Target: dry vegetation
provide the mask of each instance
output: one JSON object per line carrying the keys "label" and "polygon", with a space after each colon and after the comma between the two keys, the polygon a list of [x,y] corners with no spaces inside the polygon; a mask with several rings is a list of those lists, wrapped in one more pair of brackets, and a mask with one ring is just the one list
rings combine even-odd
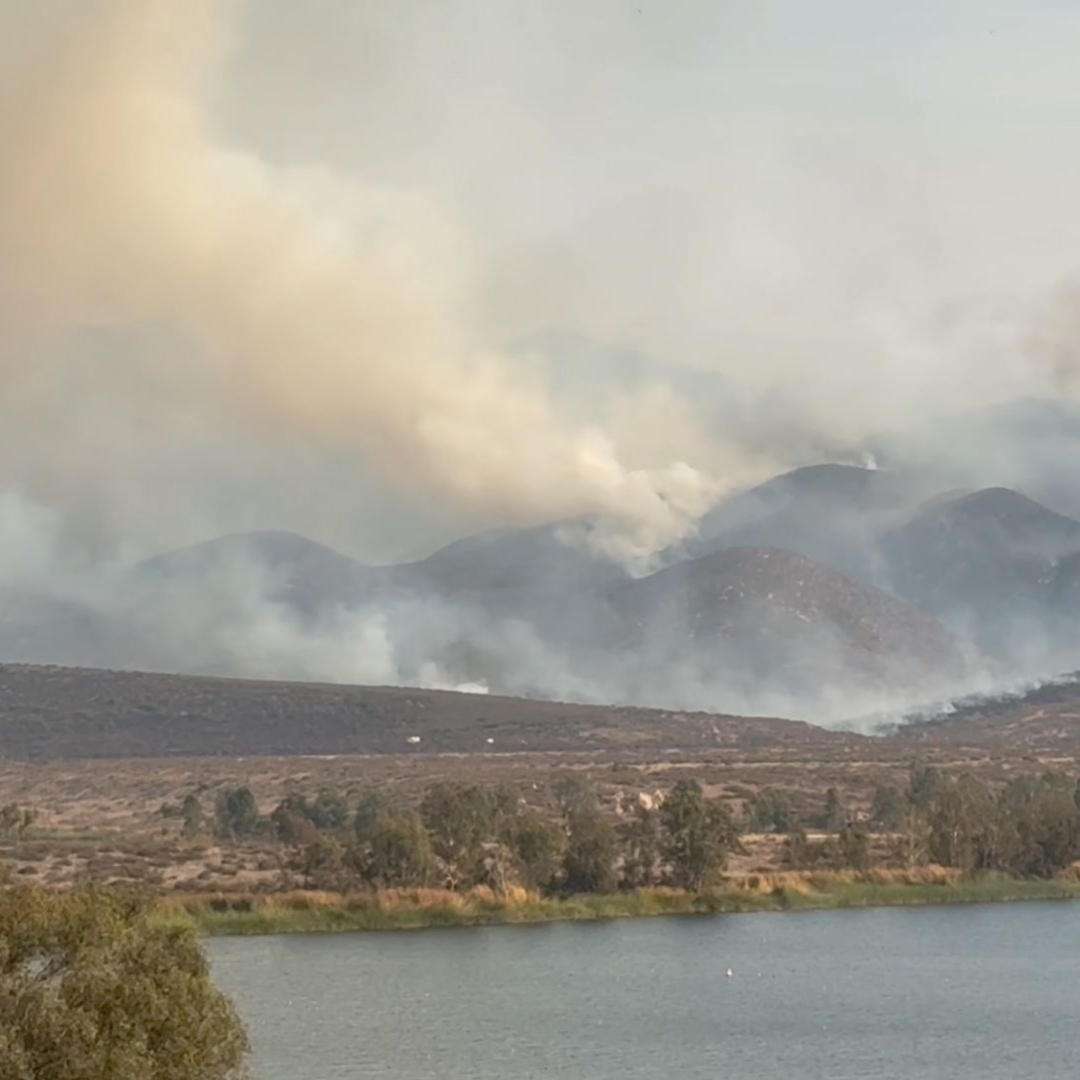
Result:
{"label": "dry vegetation", "polygon": [[[280,894],[298,885],[282,844],[267,837],[223,844],[204,836],[184,838],[179,820],[161,816],[162,804],[178,805],[192,793],[210,808],[219,794],[242,785],[251,790],[263,815],[287,796],[335,789],[353,805],[362,793],[377,789],[413,805],[433,782],[462,781],[507,789],[541,813],[555,813],[554,780],[570,774],[588,780],[613,818],[625,802],[668,790],[680,779],[698,780],[708,796],[722,798],[737,819],[763,789],[781,789],[800,821],[819,815],[829,787],[842,792],[848,814],[864,819],[878,785],[903,786],[915,757],[951,773],[970,772],[992,786],[1045,770],[1080,774],[1080,692],[1074,687],[1049,688],[1018,701],[973,705],[943,721],[877,738],[821,730],[794,722],[559,705],[434,692],[378,690],[9,667],[0,669],[0,803],[34,807],[35,822],[18,837],[0,841],[0,856],[20,879],[57,887],[81,880],[137,883],[169,895]],[[755,880],[775,891],[783,855],[783,836],[749,833],[727,867],[735,887],[753,890]],[[208,739],[214,754],[172,757],[158,752],[163,732],[177,749]],[[879,834],[870,838],[873,862],[886,868],[895,857],[894,838]],[[499,732],[498,742],[470,752],[475,725]],[[356,741],[372,749],[366,753],[309,753],[329,745],[347,747]],[[401,753],[401,732],[423,730],[424,742]],[[131,734],[130,754],[107,757]],[[294,754],[269,753],[288,737]],[[224,752],[234,744],[245,749],[243,757]],[[351,726],[342,712],[367,719]],[[48,745],[64,752],[44,761]],[[558,734],[537,735],[548,722]],[[782,889],[799,890],[786,878]]]}

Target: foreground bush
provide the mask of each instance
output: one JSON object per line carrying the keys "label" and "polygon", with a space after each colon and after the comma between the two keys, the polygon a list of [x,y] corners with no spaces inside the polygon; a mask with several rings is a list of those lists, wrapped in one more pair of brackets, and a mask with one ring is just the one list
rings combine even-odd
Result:
{"label": "foreground bush", "polygon": [[0,1076],[7,1080],[226,1080],[240,1075],[249,1044],[230,1002],[211,984],[206,960],[190,927],[147,922],[148,904],[133,896],[102,889],[81,889],[63,894],[22,887],[0,890]]}

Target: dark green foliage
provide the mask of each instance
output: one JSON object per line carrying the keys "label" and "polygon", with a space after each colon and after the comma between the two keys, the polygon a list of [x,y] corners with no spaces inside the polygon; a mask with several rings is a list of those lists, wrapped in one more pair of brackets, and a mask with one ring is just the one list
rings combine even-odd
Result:
{"label": "dark green foliage", "polygon": [[844,867],[864,873],[870,866],[870,858],[869,837],[864,830],[856,826],[848,824],[841,829],[837,838],[837,844],[840,860]]}
{"label": "dark green foliage", "polygon": [[473,883],[477,874],[481,857],[481,841],[491,834],[495,816],[492,799],[485,790],[475,785],[442,783],[431,786],[426,792],[420,807],[420,815],[431,839],[432,848],[445,869],[447,884],[452,888]]}
{"label": "dark green foliage", "polygon": [[191,929],[149,924],[144,902],[126,894],[96,889],[50,892],[21,888],[0,894],[0,1075],[6,1080],[227,1080],[240,1075],[247,1050],[247,1038],[231,1004],[212,984],[205,958]]}
{"label": "dark green foliage", "polygon": [[665,799],[660,811],[662,831],[662,850],[671,883],[677,887],[697,890],[710,883],[724,867],[728,853],[737,843],[737,832],[729,813],[719,800],[705,798],[701,786],[695,781],[679,781]]}
{"label": "dark green foliage", "polygon": [[926,804],[925,813],[928,832],[928,854],[931,861],[965,870],[999,870],[1025,876],[1049,876],[1069,865],[1080,855],[1080,813],[1073,798],[1071,782],[1053,774],[1018,779],[996,794],[968,773],[955,778],[940,778],[935,791]]}
{"label": "dark green foliage", "polygon": [[595,788],[587,778],[571,771],[558,776],[551,787],[565,816],[580,810],[592,810],[597,808],[599,800]]}
{"label": "dark green foliage", "polygon": [[784,844],[782,864],[785,868],[797,870],[821,869],[840,870],[845,864],[840,839],[831,836],[812,841],[801,827],[795,827],[788,835]]}
{"label": "dark green foliage", "polygon": [[614,828],[598,809],[583,807],[570,812],[567,819],[568,842],[563,861],[564,888],[569,893],[609,892],[615,889],[617,882],[615,863],[618,852],[617,838]]}
{"label": "dark green foliage", "polygon": [[319,791],[313,804],[307,808],[307,818],[317,830],[334,831],[342,829],[346,826],[349,816],[348,806],[345,797],[338,791],[325,788]]}
{"label": "dark green foliage", "polygon": [[496,830],[500,829],[504,823],[513,819],[518,812],[521,801],[514,790],[506,786],[499,786],[487,793],[492,828]]}
{"label": "dark green foliage", "polygon": [[248,838],[256,833],[258,826],[258,810],[253,794],[246,786],[223,792],[218,798],[215,807],[214,832],[218,838],[233,840]]}
{"label": "dark green foliage", "polygon": [[305,845],[317,842],[318,838],[317,830],[311,820],[310,807],[303,796],[291,792],[282,800],[270,815],[270,821],[277,839],[284,843]]}
{"label": "dark green foliage", "polygon": [[359,800],[355,811],[353,828],[356,840],[362,844],[369,844],[381,823],[394,815],[394,809],[390,800],[380,792],[373,790],[363,794]]}
{"label": "dark green foliage", "polygon": [[818,823],[822,829],[828,832],[840,832],[845,826],[847,819],[846,811],[836,787],[829,787],[826,792],[825,804]]}
{"label": "dark green foliage", "polygon": [[[662,883],[698,893],[719,882],[730,852],[740,850],[737,829],[722,799],[709,799],[696,781],[679,781],[657,811],[625,804],[620,822],[600,807],[595,790],[575,773],[567,773],[557,785],[567,811],[561,824],[524,805],[513,790],[444,782],[429,786],[417,811],[396,807],[374,790],[360,799],[349,839],[345,801],[337,792],[323,789],[313,804],[298,794],[287,795],[264,823],[259,821],[254,798],[246,787],[225,792],[217,799],[213,829],[222,838],[242,839],[268,827],[292,849],[285,864],[298,873],[307,887],[348,890],[363,882],[386,888],[436,886],[462,890],[481,884],[501,893],[516,884],[537,892],[583,893],[643,889]],[[956,776],[914,765],[907,793],[882,785],[875,792],[867,824],[846,813],[842,793],[830,787],[815,821],[831,834],[811,841],[795,821],[787,792],[765,787],[751,802],[747,822],[750,829],[786,832],[783,863],[789,868],[867,871],[872,863],[869,828],[889,832],[889,858],[910,867],[930,861],[969,872],[1000,871],[1020,876],[1052,876],[1080,856],[1080,816],[1073,779],[1054,773],[1018,778],[1004,787],[989,787],[970,774]],[[187,836],[198,833],[203,812],[193,794],[180,807]],[[11,829],[25,819],[10,810]]]}
{"label": "dark green foliage", "polygon": [[527,888],[540,891],[548,891],[553,885],[561,863],[567,835],[556,823],[545,820],[530,810],[516,815],[504,825],[504,834],[507,847],[511,854],[516,875],[521,884]]}
{"label": "dark green foliage", "polygon": [[204,818],[202,806],[196,795],[189,794],[185,797],[180,810],[180,814],[183,820],[182,834],[184,838],[191,839],[197,836],[202,831],[204,824]]}
{"label": "dark green foliage", "polygon": [[836,836],[829,836],[819,840],[810,840],[803,829],[796,828],[789,834],[784,849],[783,864],[786,868],[801,870],[822,869],[835,870],[849,869],[861,872],[867,871],[871,865],[869,834],[854,824],[846,824]]}
{"label": "dark green foliage", "polygon": [[314,844],[318,831],[339,832],[346,826],[349,816],[347,803],[343,795],[331,789],[321,789],[314,803],[309,803],[305,797],[297,793],[290,793],[278,805],[270,816],[270,822],[278,839],[286,843]]}
{"label": "dark green foliage", "polygon": [[344,847],[333,838],[315,833],[312,840],[299,849],[292,866],[302,874],[304,889],[346,889],[351,882],[353,871],[346,863]]}
{"label": "dark green foliage", "polygon": [[1048,774],[1036,781],[1015,781],[1003,792],[1001,813],[1009,819],[1012,827],[1011,869],[1017,873],[1032,876],[1048,876],[1075,860],[1080,852],[1080,815],[1072,795],[1071,782],[1057,774]]}
{"label": "dark green foliage", "polygon": [[785,833],[790,831],[795,823],[790,800],[786,793],[774,788],[765,788],[755,796],[750,805],[749,824],[751,831]]}
{"label": "dark green foliage", "polygon": [[429,885],[435,880],[438,869],[430,838],[419,816],[411,811],[378,823],[373,833],[365,868],[366,874],[373,883],[386,887],[416,887]]}
{"label": "dark green foliage", "polygon": [[889,832],[895,831],[901,827],[908,807],[908,801],[903,792],[894,785],[879,785],[875,788],[870,813],[870,823],[874,829]]}
{"label": "dark green foliage", "polygon": [[941,774],[936,768],[916,762],[912,764],[909,775],[909,781],[907,796],[911,804],[917,808],[925,810],[940,791],[943,782]]}
{"label": "dark green foliage", "polygon": [[995,813],[993,797],[986,787],[968,773],[957,778],[942,778],[925,806],[929,830],[929,855],[933,862],[967,871],[993,868],[998,861],[996,855],[1005,838],[999,836],[999,822]]}
{"label": "dark green foliage", "polygon": [[623,888],[630,889],[644,888],[655,884],[658,876],[661,847],[660,816],[658,812],[638,805],[634,807],[632,818],[620,827],[619,835],[623,856],[620,884]]}

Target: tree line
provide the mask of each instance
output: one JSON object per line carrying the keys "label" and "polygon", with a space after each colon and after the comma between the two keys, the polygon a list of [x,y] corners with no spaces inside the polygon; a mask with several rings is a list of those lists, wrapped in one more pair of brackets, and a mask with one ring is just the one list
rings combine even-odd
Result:
{"label": "tree line", "polygon": [[220,840],[274,839],[288,847],[287,869],[298,875],[305,887],[335,889],[366,885],[377,888],[435,887],[459,890],[484,884],[499,891],[515,885],[546,894],[604,892],[661,884],[695,890],[715,882],[739,842],[737,825],[721,799],[707,797],[697,781],[679,781],[656,809],[635,804],[620,822],[604,811],[592,786],[568,777],[556,785],[559,814],[544,814],[525,805],[512,790],[446,781],[428,786],[417,807],[402,805],[378,790],[363,793],[352,812],[344,795],[327,788],[311,800],[300,794],[288,794],[267,816],[260,816],[254,794],[245,786],[219,793],[211,816],[205,814],[197,797],[189,796],[180,807],[162,806],[163,816],[181,818],[184,836],[210,832]]}
{"label": "tree line", "polygon": [[555,782],[558,814],[543,813],[524,804],[512,790],[444,781],[427,787],[418,805],[405,805],[374,789],[363,794],[352,808],[341,792],[324,788],[313,799],[291,793],[263,817],[250,790],[242,786],[219,793],[210,814],[193,794],[179,806],[162,807],[163,815],[180,818],[186,837],[209,833],[223,841],[274,840],[286,847],[285,869],[307,887],[327,889],[417,887],[464,889],[483,884],[499,891],[514,885],[548,894],[602,892],[664,885],[696,891],[718,882],[743,832],[783,835],[783,864],[790,869],[869,869],[877,857],[892,866],[934,863],[967,871],[995,870],[1021,876],[1050,876],[1080,857],[1080,784],[1056,773],[1018,778],[994,789],[970,774],[952,776],[918,763],[911,768],[906,786],[881,785],[874,792],[868,813],[854,813],[838,789],[829,787],[816,813],[798,816],[789,792],[767,787],[747,799],[744,812],[736,819],[725,800],[708,797],[696,781],[679,781],[656,806],[630,802],[618,818],[603,809],[591,784],[570,775]]}
{"label": "tree line", "polygon": [[1054,772],[1018,777],[994,788],[968,773],[953,776],[925,764],[912,765],[906,787],[882,784],[875,789],[867,820],[857,823],[845,814],[842,801],[835,794],[827,801],[826,814],[837,835],[813,842],[798,826],[789,831],[785,854],[787,865],[800,868],[819,866],[865,870],[871,865],[870,832],[885,833],[889,839],[886,857],[890,863],[911,866],[931,863],[968,872],[995,871],[1022,877],[1050,877],[1080,858],[1080,784],[1066,775]]}

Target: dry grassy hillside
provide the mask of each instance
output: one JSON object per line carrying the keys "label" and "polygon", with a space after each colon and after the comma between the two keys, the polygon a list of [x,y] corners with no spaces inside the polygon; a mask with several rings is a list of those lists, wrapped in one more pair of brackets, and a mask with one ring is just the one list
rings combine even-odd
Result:
{"label": "dry grassy hillside", "polygon": [[0,757],[21,760],[222,756],[576,751],[656,751],[671,749],[693,752],[760,745],[807,748],[826,755],[847,743],[846,737],[797,721],[630,708],[568,704],[443,691],[260,681],[54,667],[0,665]]}

